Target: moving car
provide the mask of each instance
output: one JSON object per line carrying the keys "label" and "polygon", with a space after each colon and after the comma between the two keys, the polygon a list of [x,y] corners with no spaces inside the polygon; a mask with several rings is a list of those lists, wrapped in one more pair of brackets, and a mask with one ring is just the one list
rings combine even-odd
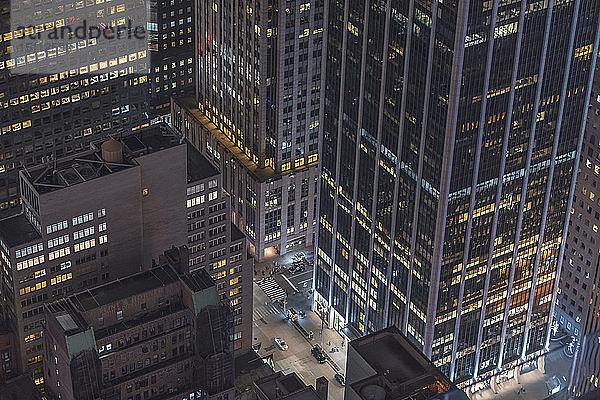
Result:
{"label": "moving car", "polygon": [[289,347],[285,341],[278,337],[274,339],[275,344],[279,347],[280,350],[284,351],[288,349]]}
{"label": "moving car", "polygon": [[341,386],[345,386],[345,379],[344,375],[338,372],[339,373],[336,373],[334,377],[337,382],[340,383]]}
{"label": "moving car", "polygon": [[319,345],[315,345],[311,350],[311,353],[319,363],[325,363],[327,360],[326,356],[322,349]]}

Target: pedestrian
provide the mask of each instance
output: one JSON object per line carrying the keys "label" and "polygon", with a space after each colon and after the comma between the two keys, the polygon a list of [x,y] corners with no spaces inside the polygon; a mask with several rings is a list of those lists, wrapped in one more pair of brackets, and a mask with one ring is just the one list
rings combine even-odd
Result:
{"label": "pedestrian", "polygon": [[328,341],[328,346],[331,347],[331,341]]}

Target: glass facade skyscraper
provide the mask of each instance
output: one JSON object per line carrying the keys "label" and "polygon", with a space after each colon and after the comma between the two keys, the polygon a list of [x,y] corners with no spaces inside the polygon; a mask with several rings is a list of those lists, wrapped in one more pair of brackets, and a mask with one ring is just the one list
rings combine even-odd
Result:
{"label": "glass facade skyscraper", "polygon": [[593,0],[449,1],[406,0],[398,1],[327,0],[326,4],[321,136],[321,177],[315,282],[315,309],[326,313],[330,326],[365,334],[395,324],[453,380],[465,384],[540,353],[548,341],[567,222],[598,43],[599,3]]}

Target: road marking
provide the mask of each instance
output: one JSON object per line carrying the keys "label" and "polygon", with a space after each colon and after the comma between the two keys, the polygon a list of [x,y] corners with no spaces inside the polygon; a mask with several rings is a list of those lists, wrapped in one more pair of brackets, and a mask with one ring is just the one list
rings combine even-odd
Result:
{"label": "road marking", "polygon": [[294,284],[284,275],[282,275],[285,281],[292,287],[294,291],[298,292],[298,290]]}
{"label": "road marking", "polygon": [[275,280],[271,279],[265,280],[263,278],[263,281],[258,283],[259,287],[263,290],[270,300],[274,302],[275,301],[282,300],[286,298],[287,294],[279,285]]}
{"label": "road marking", "polygon": [[264,305],[257,307],[254,308],[253,313],[253,320],[259,320],[268,316],[272,314],[279,313],[279,310],[272,304],[268,304],[270,305]]}
{"label": "road marking", "polygon": [[298,282],[299,285],[304,283],[307,282],[313,281],[312,280],[312,278],[309,278],[309,279]]}
{"label": "road marking", "polygon": [[307,271],[297,274],[294,275],[294,277],[298,277],[302,275],[310,273],[312,274],[313,272],[314,271],[310,270],[308,271]]}

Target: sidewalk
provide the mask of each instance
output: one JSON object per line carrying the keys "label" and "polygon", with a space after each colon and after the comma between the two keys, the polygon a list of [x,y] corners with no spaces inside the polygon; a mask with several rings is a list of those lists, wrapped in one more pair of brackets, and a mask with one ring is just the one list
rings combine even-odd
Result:
{"label": "sidewalk", "polygon": [[[313,331],[314,335],[311,341],[312,345],[319,344],[334,363],[333,368],[339,372],[344,372],[346,365],[346,355],[347,343],[345,343],[342,337],[337,331],[330,329],[325,325],[324,326],[322,335],[320,335],[321,329],[321,319],[314,311],[307,311],[304,318],[298,319],[298,323],[308,332]],[[340,350],[333,353],[330,351],[332,347],[336,347]]]}
{"label": "sidewalk", "polygon": [[518,379],[512,378],[497,385],[497,394],[490,387],[472,394],[469,396],[471,400],[496,399],[503,400],[535,400],[544,399],[549,396],[548,389],[545,384],[554,376],[558,378],[561,384],[561,389],[564,391],[567,384],[567,377],[569,376],[572,359],[565,356],[562,350],[562,346],[552,346],[550,351],[544,355],[543,367],[521,374]]}

